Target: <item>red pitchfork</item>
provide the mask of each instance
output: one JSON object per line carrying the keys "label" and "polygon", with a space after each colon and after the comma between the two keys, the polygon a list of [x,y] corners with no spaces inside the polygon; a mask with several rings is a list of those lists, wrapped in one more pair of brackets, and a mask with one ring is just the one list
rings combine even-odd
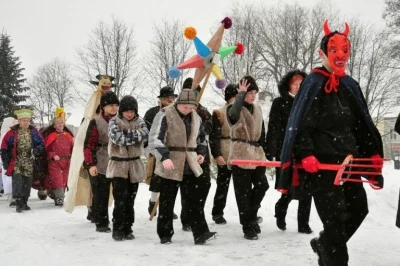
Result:
{"label": "red pitchfork", "polygon": [[[369,176],[377,176],[382,174],[380,169],[378,169],[382,167],[378,165],[368,164],[363,164],[363,162],[371,163],[372,161],[383,160],[385,159],[358,158],[353,158],[353,155],[348,155],[341,164],[330,164],[320,163],[317,168],[321,170],[326,170],[337,171],[337,173],[334,181],[334,185],[340,185],[344,182],[358,182],[369,183],[373,189],[382,189],[374,185],[378,184],[376,181],[372,181],[353,178],[348,178],[352,175]],[[281,167],[281,161],[268,161],[246,160],[232,160],[231,165],[249,165],[256,166],[277,167]],[[371,169],[376,171],[355,171],[350,169],[353,167]],[[295,167],[300,169],[304,169],[301,163],[296,163]],[[343,174],[347,174],[347,178],[342,178]]]}

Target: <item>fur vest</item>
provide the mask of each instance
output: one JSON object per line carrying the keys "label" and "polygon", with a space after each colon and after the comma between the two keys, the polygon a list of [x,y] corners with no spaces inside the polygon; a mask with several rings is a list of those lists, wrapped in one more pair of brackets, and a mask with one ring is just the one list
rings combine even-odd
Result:
{"label": "fur vest", "polygon": [[[130,178],[130,183],[134,183],[143,182],[145,175],[145,170],[144,165],[140,157],[142,153],[143,149],[143,142],[138,142],[133,145],[121,146],[115,144],[111,141],[109,141],[108,146],[108,152],[110,159],[108,163],[107,172],[106,174],[107,178]],[[129,121],[124,120],[117,116],[114,118],[115,122],[120,129],[125,130],[136,130],[139,128],[139,124],[140,120],[136,119]]]}
{"label": "fur vest", "polygon": [[97,169],[99,174],[106,175],[107,166],[108,164],[109,158],[107,150],[107,145],[109,140],[108,133],[108,122],[101,116],[103,115],[98,115],[94,117],[99,136],[98,146],[96,152],[97,163],[96,166]]}
{"label": "fur vest", "polygon": [[[167,131],[164,144],[170,151],[170,158],[175,166],[174,170],[165,170],[161,161],[157,159],[155,173],[156,174],[164,178],[178,181],[182,181],[184,172],[185,161],[187,160],[189,167],[197,178],[203,173],[203,171],[200,165],[197,161],[197,154],[196,150],[197,146],[197,140],[201,123],[201,117],[194,111],[191,112],[190,136],[186,137],[186,129],[185,124],[173,105],[163,109],[158,115],[165,115],[167,123]],[[185,149],[187,151],[177,151],[172,148]],[[152,125],[158,127],[161,125]]]}
{"label": "fur vest", "polygon": [[[231,131],[231,136],[232,140],[237,139],[247,141],[256,142],[260,139],[262,130],[262,126],[263,120],[261,108],[253,103],[253,109],[254,111],[252,115],[247,108],[243,107],[240,116],[239,120],[232,126]],[[230,162],[234,159],[259,160],[266,160],[264,151],[261,146],[243,142],[239,141],[232,141],[229,156],[228,163],[228,167],[231,168]],[[255,169],[257,166],[249,166],[241,165],[238,167],[245,169]]]}

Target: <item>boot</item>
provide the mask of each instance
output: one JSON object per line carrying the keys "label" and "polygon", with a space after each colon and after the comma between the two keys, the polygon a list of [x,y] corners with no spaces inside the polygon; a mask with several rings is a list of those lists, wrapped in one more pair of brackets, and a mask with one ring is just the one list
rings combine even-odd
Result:
{"label": "boot", "polygon": [[258,236],[254,229],[252,230],[248,230],[248,231],[244,233],[244,238],[248,240],[257,240],[258,238]]}
{"label": "boot", "polygon": [[183,225],[182,226],[182,230],[186,232],[190,232],[191,230],[191,226],[187,224]]}
{"label": "boot", "polygon": [[32,209],[27,205],[28,198],[27,197],[23,197],[25,198],[22,198],[23,208],[24,211],[28,211]]}
{"label": "boot", "polygon": [[47,191],[45,190],[38,190],[38,193],[37,194],[39,199],[42,200],[46,200],[47,196]]}
{"label": "boot", "polygon": [[[109,225],[96,225],[96,231],[99,232],[103,233],[107,233],[111,232],[111,229],[107,226]],[[122,235],[123,237],[123,234]]]}
{"label": "boot", "polygon": [[285,218],[275,218],[277,219],[276,222],[277,227],[281,230],[284,231],[286,230],[286,225]]}
{"label": "boot", "polygon": [[135,235],[134,237],[133,232],[131,228],[132,227],[128,227],[124,229],[124,240],[131,240],[135,239]]}
{"label": "boot", "polygon": [[17,213],[21,213],[22,212],[24,208],[22,207],[24,207],[23,202],[21,198],[17,198],[15,199],[16,205],[16,211]]}
{"label": "boot", "polygon": [[171,237],[164,237],[160,239],[160,243],[163,244],[168,244],[172,243]]}
{"label": "boot", "polygon": [[124,240],[124,232],[122,231],[117,230],[113,230],[112,234],[112,238],[117,241],[121,241]]}
{"label": "boot", "polygon": [[213,216],[213,218],[212,218],[215,223],[218,224],[226,224],[227,222],[223,216],[224,215],[215,215],[217,216]]}
{"label": "boot", "polygon": [[178,215],[173,212],[173,217],[174,221],[176,219],[178,219]]}
{"label": "boot", "polygon": [[311,244],[312,249],[318,256],[318,265],[321,266],[328,266],[328,258],[326,254],[323,246],[321,242],[321,239],[322,233],[320,233],[320,237],[314,238],[310,241],[310,246]]}
{"label": "boot", "polygon": [[208,241],[216,238],[217,234],[216,232],[207,232],[203,234],[196,238],[195,239],[194,241],[196,245],[200,245],[204,244]]}
{"label": "boot", "polygon": [[10,202],[9,207],[16,207],[16,202],[15,198],[12,198]]}
{"label": "boot", "polygon": [[254,223],[253,228],[256,234],[261,234],[261,230],[259,224],[255,224]]}
{"label": "boot", "polygon": [[59,198],[57,198],[53,201],[55,202],[55,206],[57,206],[62,207],[63,205],[63,199]]}
{"label": "boot", "polygon": [[298,232],[300,233],[309,234],[313,233],[313,231],[308,224],[304,226],[299,226],[298,228]]}
{"label": "boot", "polygon": [[[155,202],[152,202],[150,199],[149,201],[149,205],[148,209],[149,215],[151,215],[153,208],[154,210]],[[157,216],[157,211],[156,209],[154,216]]]}

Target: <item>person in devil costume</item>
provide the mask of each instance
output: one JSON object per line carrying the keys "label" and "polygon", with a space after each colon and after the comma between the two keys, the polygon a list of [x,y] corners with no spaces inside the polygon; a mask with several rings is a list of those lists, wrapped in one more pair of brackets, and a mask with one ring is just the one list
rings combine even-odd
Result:
{"label": "person in devil costume", "polygon": [[[346,64],[350,54],[350,42],[347,37],[349,33],[349,26],[345,23],[345,29],[342,33],[337,31],[331,32],[326,20],[324,26],[325,35],[321,41],[319,53],[322,60],[322,67],[312,69],[310,74],[304,80],[294,102],[288,123],[281,155],[282,172],[277,189],[284,193],[288,191],[289,185],[299,186],[306,191],[311,191],[316,208],[324,228],[319,237],[312,239],[310,244],[314,252],[318,253],[319,265],[339,266],[348,265],[349,257],[347,247],[347,243],[359,227],[368,213],[368,206],[366,193],[362,184],[358,182],[346,182],[341,186],[334,186],[336,172],[319,170],[320,163],[340,164],[349,153],[355,157],[370,158],[371,163],[375,165],[379,173],[383,164],[383,152],[381,136],[370,116],[365,99],[358,83],[345,73]],[[306,173],[302,175],[292,175],[293,155],[295,160],[301,162]],[[371,175],[365,177],[371,181],[375,181],[375,188],[383,188],[383,175],[375,176]],[[352,176],[352,178],[361,180],[361,176]],[[298,181],[297,176],[303,177]]]}
{"label": "person in devil costume", "polygon": [[[288,72],[281,80],[278,85],[280,96],[274,99],[270,110],[269,117],[268,129],[266,137],[267,151],[266,157],[270,161],[279,160],[288,118],[293,104],[294,98],[298,91],[300,86],[306,75],[306,73],[296,69]],[[296,191],[292,191],[289,193],[282,194],[275,206],[275,214],[277,227],[282,231],[286,230],[286,223],[285,219],[289,204],[294,199],[299,199],[298,214],[298,232],[301,233],[310,234],[313,232],[309,225],[309,221],[312,199],[311,195],[304,193],[296,193]],[[280,168],[276,167],[276,176],[275,187],[276,189],[279,182]]]}

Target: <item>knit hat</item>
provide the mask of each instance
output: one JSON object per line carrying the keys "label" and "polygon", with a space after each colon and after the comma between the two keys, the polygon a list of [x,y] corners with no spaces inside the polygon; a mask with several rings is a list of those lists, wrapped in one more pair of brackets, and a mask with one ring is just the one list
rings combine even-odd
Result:
{"label": "knit hat", "polygon": [[255,80],[252,76],[248,75],[245,76],[240,80],[240,84],[243,80],[247,80],[247,84],[251,83],[250,84],[250,85],[247,90],[247,92],[249,92],[253,90],[256,90],[258,93],[259,89],[258,86]]}
{"label": "knit hat", "polygon": [[197,103],[195,94],[193,90],[189,89],[183,89],[179,95],[176,101],[176,104],[192,104],[196,106],[198,105]]}
{"label": "knit hat", "polygon": [[110,91],[106,91],[101,97],[100,102],[101,109],[103,110],[104,107],[108,105],[116,104],[119,105],[119,101],[117,96],[114,92]]}
{"label": "knit hat", "polygon": [[179,95],[175,94],[174,95],[174,90],[173,88],[169,86],[164,86],[166,87],[161,88],[160,93],[161,94],[157,97],[160,98],[172,96],[176,98]]}
{"label": "knit hat", "polygon": [[138,111],[138,105],[137,101],[134,97],[130,95],[126,95],[121,99],[119,107],[119,113],[121,116],[123,112],[128,111],[134,110],[136,114]]}
{"label": "knit hat", "polygon": [[230,99],[234,97],[238,94],[237,87],[235,84],[228,84],[226,88],[225,89],[225,100],[226,102]]}

